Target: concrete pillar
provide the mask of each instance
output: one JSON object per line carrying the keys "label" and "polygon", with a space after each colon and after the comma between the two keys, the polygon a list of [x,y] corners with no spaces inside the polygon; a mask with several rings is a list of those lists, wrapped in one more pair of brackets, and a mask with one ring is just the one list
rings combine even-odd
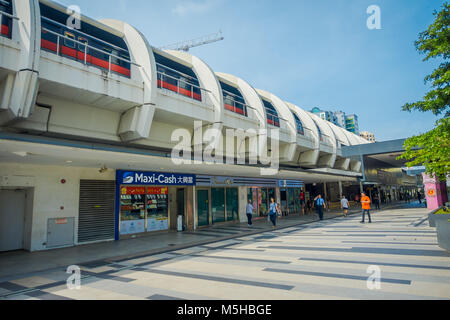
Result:
{"label": "concrete pillar", "polygon": [[363,193],[364,191],[363,184],[364,183],[360,182],[360,192]]}
{"label": "concrete pillar", "polygon": [[326,204],[326,209],[328,212],[329,208],[328,197],[327,184],[325,181],[323,185],[324,187],[324,195],[323,197]]}
{"label": "concrete pillar", "polygon": [[196,224],[197,226],[196,217],[196,212],[195,187],[187,187],[185,196],[186,198],[186,227],[187,231],[192,231],[196,230]]}
{"label": "concrete pillar", "polygon": [[177,212],[177,197],[176,199],[177,193],[177,188],[175,187],[169,187],[168,193],[169,199],[169,230],[177,230],[177,217],[178,213]]}
{"label": "concrete pillar", "polygon": [[339,196],[341,200],[343,197],[343,186],[341,181],[338,182],[339,192]]}
{"label": "concrete pillar", "polygon": [[240,222],[247,222],[246,210],[246,206],[248,202],[247,197],[248,196],[247,187],[239,187],[239,192],[238,190],[239,196],[239,218]]}

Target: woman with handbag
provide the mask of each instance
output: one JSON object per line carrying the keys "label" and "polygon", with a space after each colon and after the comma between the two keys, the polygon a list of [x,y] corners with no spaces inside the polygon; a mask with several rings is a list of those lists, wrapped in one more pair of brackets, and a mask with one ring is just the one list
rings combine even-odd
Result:
{"label": "woman with handbag", "polygon": [[276,227],[277,219],[277,215],[279,214],[279,210],[280,210],[278,205],[275,201],[274,198],[271,198],[271,202],[269,208],[269,219],[272,223],[273,225],[273,229],[277,228]]}

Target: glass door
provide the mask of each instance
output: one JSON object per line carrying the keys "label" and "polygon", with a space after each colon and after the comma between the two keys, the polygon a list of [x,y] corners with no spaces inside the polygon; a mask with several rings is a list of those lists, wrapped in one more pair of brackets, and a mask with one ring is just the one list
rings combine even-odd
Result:
{"label": "glass door", "polygon": [[198,226],[200,227],[209,225],[209,218],[210,214],[209,205],[209,191],[207,190],[197,190],[197,204],[198,222]]}
{"label": "glass door", "polygon": [[225,189],[221,188],[212,188],[211,191],[211,206],[213,221],[213,223],[218,223],[225,222]]}
{"label": "glass door", "polygon": [[238,189],[236,188],[227,188],[226,191],[226,201],[227,217],[227,221],[234,221],[239,219],[239,212],[238,214],[239,206],[239,200]]}

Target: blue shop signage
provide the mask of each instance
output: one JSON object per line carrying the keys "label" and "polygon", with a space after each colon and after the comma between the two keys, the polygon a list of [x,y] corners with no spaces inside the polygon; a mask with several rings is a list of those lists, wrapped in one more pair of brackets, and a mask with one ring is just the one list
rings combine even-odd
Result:
{"label": "blue shop signage", "polygon": [[196,175],[184,174],[166,173],[154,172],[132,171],[116,170],[116,178],[117,184],[122,185],[148,185],[171,186],[196,186]]}

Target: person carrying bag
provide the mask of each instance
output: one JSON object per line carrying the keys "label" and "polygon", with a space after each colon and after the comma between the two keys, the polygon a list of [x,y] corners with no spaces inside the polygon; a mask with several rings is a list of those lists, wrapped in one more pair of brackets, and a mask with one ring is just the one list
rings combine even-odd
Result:
{"label": "person carrying bag", "polygon": [[277,216],[279,213],[279,209],[278,205],[275,201],[274,198],[271,198],[271,202],[269,208],[269,220],[272,222],[274,230],[276,228],[277,220]]}

